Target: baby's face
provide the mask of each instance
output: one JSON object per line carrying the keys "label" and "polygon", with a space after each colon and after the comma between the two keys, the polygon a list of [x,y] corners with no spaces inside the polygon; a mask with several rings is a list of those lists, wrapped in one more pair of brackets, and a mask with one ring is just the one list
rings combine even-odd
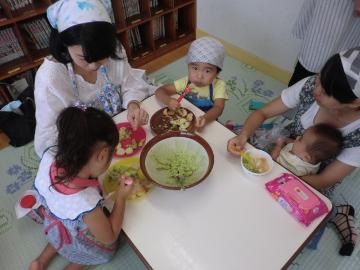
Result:
{"label": "baby's face", "polygon": [[311,156],[307,151],[308,146],[309,146],[313,143],[316,138],[315,139],[315,134],[310,130],[306,130],[302,136],[298,136],[294,142],[293,141],[293,146],[291,152],[298,157],[304,161],[307,162],[312,163]]}
{"label": "baby's face", "polygon": [[198,87],[204,87],[210,85],[216,77],[218,73],[217,68],[216,66],[206,63],[195,62],[193,63],[188,64],[188,76],[190,81]]}

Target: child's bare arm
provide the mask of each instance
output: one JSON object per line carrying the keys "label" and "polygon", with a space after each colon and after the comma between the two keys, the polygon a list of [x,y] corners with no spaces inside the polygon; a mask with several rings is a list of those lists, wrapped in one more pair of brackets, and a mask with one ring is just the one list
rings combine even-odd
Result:
{"label": "child's bare arm", "polygon": [[223,98],[216,98],[214,102],[214,106],[206,113],[198,118],[197,120],[196,127],[199,129],[203,128],[205,125],[217,119],[220,117],[224,109],[226,100]]}
{"label": "child's bare arm", "polygon": [[287,144],[293,142],[293,140],[289,138],[280,137],[276,142],[275,145],[272,150],[271,153],[271,157],[275,160],[277,159],[280,153],[282,148]]}
{"label": "child's bare arm", "polygon": [[177,93],[176,90],[175,85],[173,84],[167,84],[160,87],[155,91],[155,95],[157,98],[159,100],[164,104],[170,108],[170,109],[175,110],[179,105],[179,104],[176,99],[171,97],[173,95]]}
{"label": "child's bare arm", "polygon": [[99,207],[85,215],[84,216],[84,221],[87,225],[90,231],[98,241],[106,244],[113,243],[118,237],[122,226],[125,209],[126,199],[131,192],[133,185],[128,186],[121,180],[119,189],[114,206],[111,213],[109,217],[106,217],[101,208]]}

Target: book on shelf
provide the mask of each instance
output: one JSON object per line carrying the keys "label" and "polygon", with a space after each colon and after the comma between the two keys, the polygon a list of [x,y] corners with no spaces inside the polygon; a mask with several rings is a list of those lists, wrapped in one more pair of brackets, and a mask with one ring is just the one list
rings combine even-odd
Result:
{"label": "book on shelf", "polygon": [[12,28],[6,28],[1,30],[0,31],[0,64],[3,64],[24,56],[24,54],[23,50],[22,50],[18,40],[16,37]]}
{"label": "book on shelf", "polygon": [[157,7],[159,3],[158,4],[158,0],[150,0],[149,3],[150,3],[150,7],[152,8],[156,8]]}
{"label": "book on shelf", "polygon": [[164,16],[160,16],[162,17],[158,17],[154,20],[153,29],[154,40],[157,40],[162,38],[165,37],[165,29]]}
{"label": "book on shelf", "polygon": [[136,28],[132,28],[129,32],[128,30],[128,35],[129,43],[130,47],[134,50],[140,50],[138,49],[142,48],[142,42],[140,32],[138,27],[134,27]]}
{"label": "book on shelf", "polygon": [[123,0],[123,5],[125,13],[125,17],[128,18],[132,17],[136,15],[140,15],[140,9],[138,0]]}
{"label": "book on shelf", "polygon": [[21,10],[21,9],[25,9],[32,5],[33,3],[33,1],[31,0],[6,0],[11,10],[15,12]]}
{"label": "book on shelf", "polygon": [[31,4],[32,6],[32,1],[28,0],[6,0],[12,12],[13,11],[17,11],[21,9],[28,8]]}
{"label": "book on shelf", "polygon": [[22,24],[22,27],[25,31],[27,35],[28,39],[27,39],[29,43],[33,45],[37,50],[47,48],[49,47],[50,27],[47,22],[45,18],[39,18],[41,19],[36,19]]}

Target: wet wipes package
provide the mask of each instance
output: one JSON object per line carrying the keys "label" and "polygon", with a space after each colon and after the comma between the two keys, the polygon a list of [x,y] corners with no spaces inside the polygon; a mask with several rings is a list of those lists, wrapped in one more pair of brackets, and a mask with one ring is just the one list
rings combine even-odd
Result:
{"label": "wet wipes package", "polygon": [[304,184],[297,177],[289,173],[285,173],[278,177],[266,183],[265,186],[266,188],[280,205],[285,209],[300,222],[307,226],[315,219],[320,216],[324,214],[329,212],[329,211],[324,201],[320,198]]}

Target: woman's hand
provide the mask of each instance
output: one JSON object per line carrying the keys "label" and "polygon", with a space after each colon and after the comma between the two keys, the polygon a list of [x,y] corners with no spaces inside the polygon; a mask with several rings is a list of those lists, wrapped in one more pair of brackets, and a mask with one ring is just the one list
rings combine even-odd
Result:
{"label": "woman's hand", "polygon": [[227,148],[228,152],[229,152],[235,155],[240,155],[240,154],[243,150],[248,138],[240,133],[239,135],[233,138],[228,141]]}
{"label": "woman's hand", "polygon": [[266,105],[261,109],[257,110],[251,114],[246,120],[244,124],[239,135],[233,138],[228,141],[227,148],[229,152],[234,154],[239,155],[242,150],[243,150],[246,143],[248,139],[263,122],[267,119],[281,114],[285,112],[289,109],[282,101],[281,97],[278,97]]}
{"label": "woman's hand", "polygon": [[133,130],[135,130],[139,127],[143,125],[147,124],[149,117],[148,113],[145,110],[141,109],[138,103],[139,102],[130,102],[128,106],[128,111],[127,118],[131,125]]}

